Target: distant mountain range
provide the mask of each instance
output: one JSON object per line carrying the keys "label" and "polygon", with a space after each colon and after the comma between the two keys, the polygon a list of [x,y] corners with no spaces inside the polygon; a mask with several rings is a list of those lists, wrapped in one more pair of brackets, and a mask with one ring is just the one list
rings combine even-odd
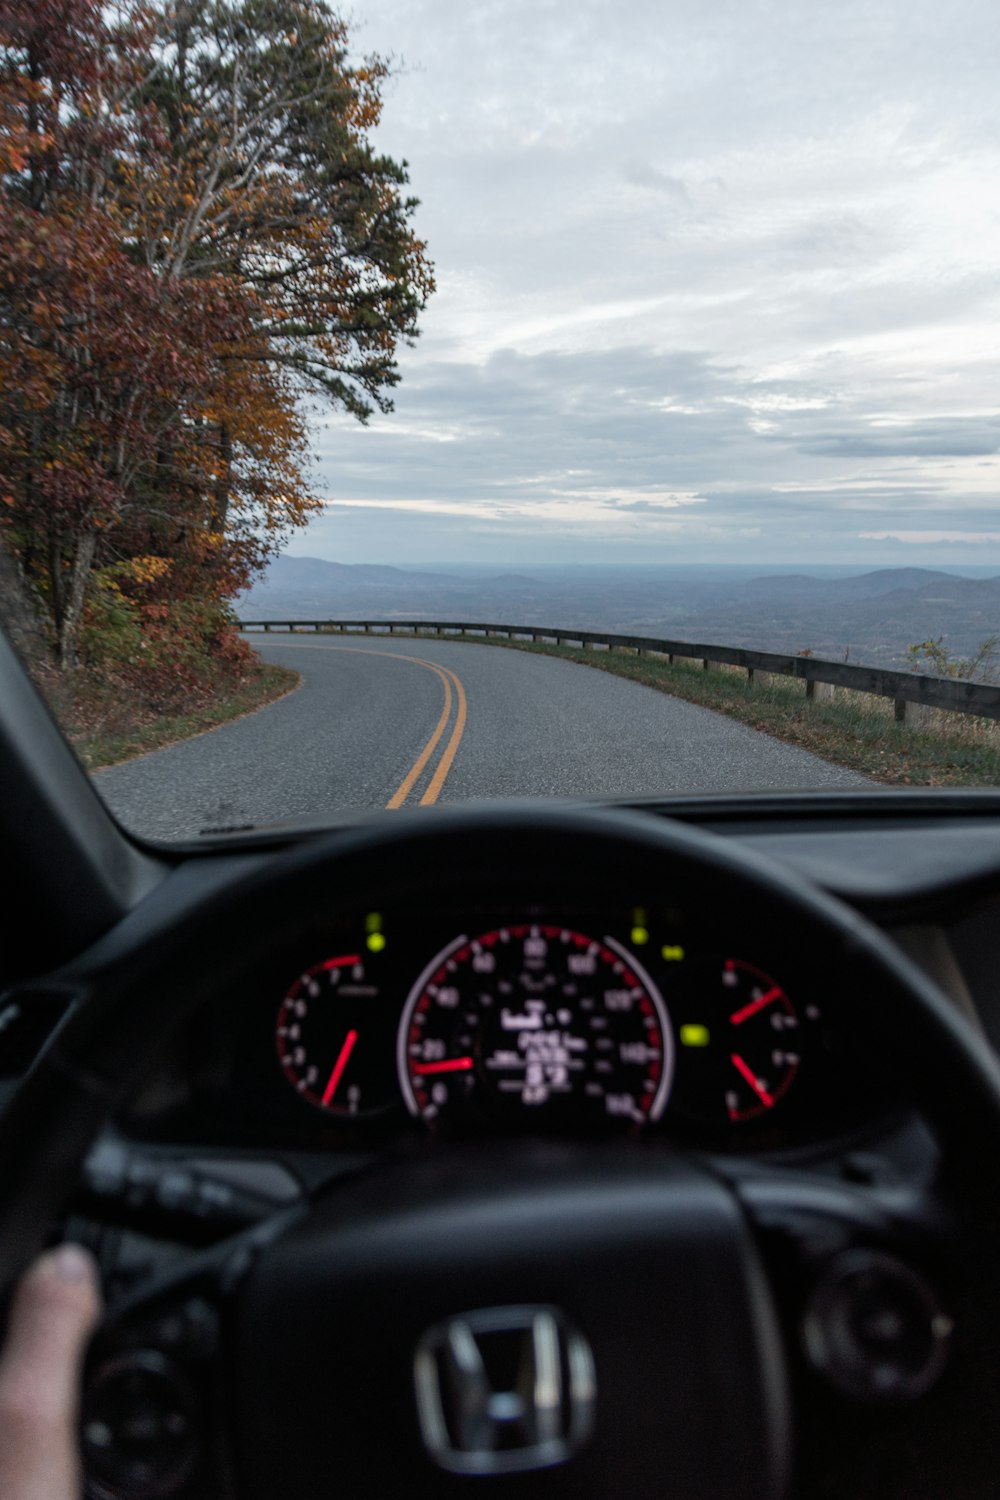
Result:
{"label": "distant mountain range", "polygon": [[247,619],[413,618],[580,627],[793,651],[887,664],[905,661],[907,645],[941,636],[952,656],[972,656],[984,639],[1000,632],[1000,578],[968,579],[947,572],[917,568],[884,569],[841,578],[782,573],[754,577],[733,569],[625,568],[546,569],[532,574],[508,573],[482,577],[438,571],[419,572],[372,564],[347,565],[321,559],[282,556],[272,564],[265,578],[235,602],[238,614]]}

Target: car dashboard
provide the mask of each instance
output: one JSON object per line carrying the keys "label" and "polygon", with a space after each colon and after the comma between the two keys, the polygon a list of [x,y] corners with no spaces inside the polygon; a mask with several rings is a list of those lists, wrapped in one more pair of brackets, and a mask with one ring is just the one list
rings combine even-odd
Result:
{"label": "car dashboard", "polygon": [[[206,1158],[221,1176],[266,1177],[276,1156],[291,1183],[337,1172],[357,1158],[449,1139],[516,1135],[605,1136],[747,1155],[774,1153],[833,1159],[895,1130],[907,1107],[891,1053],[859,1019],[875,993],[846,1008],[846,972],[818,963],[801,933],[771,921],[766,909],[725,909],[681,889],[636,889],[620,902],[435,900],[433,870],[419,874],[420,900],[360,909],[331,888],[321,920],[242,933],[228,978],[192,1010],[117,1112],[108,1136],[135,1157]],[[815,883],[875,922],[942,988],[963,1018],[1000,1049],[1000,833],[991,796],[913,793],[676,799],[625,805],[646,820],[688,823]],[[140,936],[169,908],[183,913],[321,836],[335,849],[363,824],[404,825],[418,813],[342,820],[339,828],[272,828],[159,851],[157,882],[124,923]],[[63,1012],[63,987],[44,973],[11,986],[0,1010],[0,1088],[10,1092]],[[115,1197],[128,1199],[127,1182],[118,1174]]]}
{"label": "car dashboard", "polygon": [[[129,1036],[109,1040],[118,1057],[145,1054],[96,1139],[59,1231],[90,1245],[100,1259],[112,1314],[124,1320],[146,1289],[326,1201],[331,1215],[355,1201],[378,1221],[387,1183],[404,1208],[426,1188],[471,1195],[509,1170],[556,1177],[593,1162],[657,1183],[691,1167],[737,1192],[781,1274],[777,1308],[793,1349],[815,1254],[831,1254],[829,1216],[861,1191],[870,1207],[835,1254],[921,1239],[914,1258],[961,1326],[975,1327],[956,1269],[938,1258],[937,1224],[910,1218],[923,1191],[932,1193],[945,1157],[885,1024],[877,969],[853,963],[849,940],[823,948],[768,895],[768,869],[812,883],[873,922],[937,984],[967,1025],[1000,1043],[996,980],[1000,941],[1000,831],[984,800],[868,795],[632,805],[633,849],[664,818],[739,850],[745,885],[686,878],[671,860],[606,880],[599,857],[579,879],[564,848],[541,827],[552,815],[518,804],[517,826],[551,863],[505,867],[477,884],[441,860],[405,866],[413,827],[426,854],[464,851],[477,828],[488,848],[468,856],[481,871],[491,869],[514,810],[371,819],[375,829],[263,830],[184,849],[146,851],[161,863],[159,877],[125,917],[82,955],[12,986],[0,1010],[11,1093],[39,1044],[63,1023],[67,996],[114,988],[123,972],[137,1001],[143,971],[161,1019],[158,1045],[145,1048],[142,1016],[117,1013]],[[822,1468],[857,1494],[857,1472],[884,1444],[882,1408],[844,1405],[844,1422],[871,1421],[861,1446],[841,1452],[824,1377],[801,1371],[801,1462],[819,1465],[803,1492],[822,1494]],[[573,808],[577,855],[611,834],[600,809]],[[172,946],[188,989],[157,962]],[[350,877],[360,847],[369,861],[362,889]],[[825,1424],[821,1441],[808,1437],[814,1410]]]}
{"label": "car dashboard", "polygon": [[517,1134],[640,1137],[750,1153],[813,1143],[892,1109],[895,1091],[867,1037],[841,1013],[838,974],[821,969],[793,933],[765,934],[738,914],[656,902],[624,908],[445,908],[344,912],[260,954],[187,1022],[172,1049],[121,1114],[122,1129],[145,1140],[198,1139],[225,1147],[276,1145],[318,1151],[381,1146],[396,1141]]}

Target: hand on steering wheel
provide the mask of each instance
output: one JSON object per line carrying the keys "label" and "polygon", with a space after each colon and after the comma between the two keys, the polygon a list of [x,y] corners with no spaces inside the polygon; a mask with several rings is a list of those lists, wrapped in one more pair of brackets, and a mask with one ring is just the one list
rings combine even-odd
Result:
{"label": "hand on steering wheel", "polygon": [[79,1500],[82,1488],[76,1433],[82,1363],[87,1342],[100,1317],[101,1301],[92,1257],[77,1246],[67,1244],[38,1258],[19,1282],[11,1307],[6,1340],[0,1355],[0,1495],[5,1500]]}

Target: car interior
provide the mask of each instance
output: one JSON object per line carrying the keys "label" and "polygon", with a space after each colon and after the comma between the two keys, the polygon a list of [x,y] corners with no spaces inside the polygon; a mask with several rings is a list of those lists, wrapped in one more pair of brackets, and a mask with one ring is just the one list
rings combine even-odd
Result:
{"label": "car interior", "polygon": [[99,1257],[108,1310],[87,1359],[80,1430],[89,1496],[199,1497],[566,1496],[669,1500],[982,1499],[997,1487],[1000,1215],[1000,798],[995,792],[882,790],[627,801],[504,802],[339,815],[166,845],[146,844],[114,823],[6,641],[0,639],[0,767],[7,890],[0,965],[0,1264],[6,1288],[42,1244],[78,1239]]}

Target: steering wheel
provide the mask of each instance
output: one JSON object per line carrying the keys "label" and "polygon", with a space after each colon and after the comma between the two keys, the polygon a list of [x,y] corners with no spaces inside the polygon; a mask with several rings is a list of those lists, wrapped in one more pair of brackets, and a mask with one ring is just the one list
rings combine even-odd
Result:
{"label": "steering wheel", "polygon": [[737,910],[807,946],[821,970],[838,973],[842,1016],[860,1012],[936,1142],[940,1170],[889,1182],[842,1179],[836,1172],[697,1155],[660,1141],[418,1141],[173,1269],[113,1307],[91,1350],[84,1403],[84,1443],[91,1493],[101,1497],[235,1494],[239,1500],[456,1494],[754,1500],[785,1495],[984,1497],[1000,1461],[992,1401],[996,1371],[1000,1069],[934,986],[864,918],[787,871],[716,836],[634,813],[519,806],[409,818],[313,839],[192,901],[183,870],[87,954],[52,979],[73,997],[69,1014],[0,1121],[0,1274],[8,1285],[67,1205],[89,1145],[186,1016],[274,945],[332,910],[478,901],[487,907],[692,902],[719,913]]}

